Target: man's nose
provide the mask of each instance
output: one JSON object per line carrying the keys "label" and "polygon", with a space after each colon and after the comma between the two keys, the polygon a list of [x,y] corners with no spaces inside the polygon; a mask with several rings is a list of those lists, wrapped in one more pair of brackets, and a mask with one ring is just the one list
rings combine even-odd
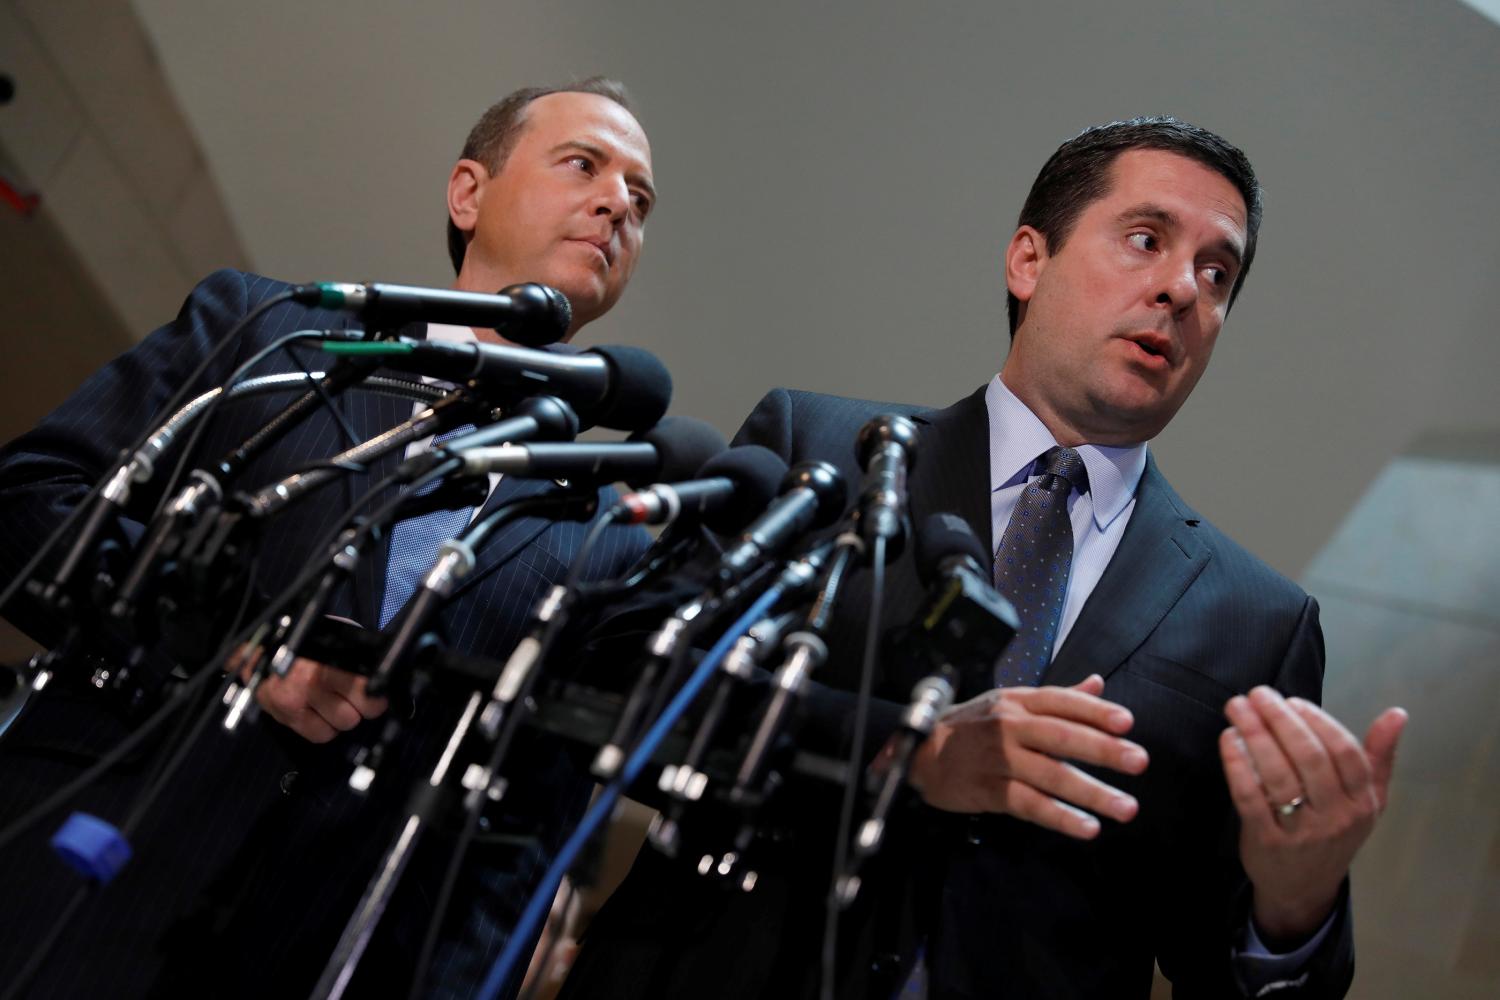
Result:
{"label": "man's nose", "polygon": [[630,203],[630,195],[628,187],[623,177],[606,175],[600,177],[596,183],[596,191],[593,213],[597,215],[607,215],[617,224],[627,216]]}
{"label": "man's nose", "polygon": [[1160,275],[1156,300],[1158,304],[1170,306],[1174,313],[1181,312],[1195,304],[1199,293],[1195,261],[1179,262],[1172,261],[1165,264]]}

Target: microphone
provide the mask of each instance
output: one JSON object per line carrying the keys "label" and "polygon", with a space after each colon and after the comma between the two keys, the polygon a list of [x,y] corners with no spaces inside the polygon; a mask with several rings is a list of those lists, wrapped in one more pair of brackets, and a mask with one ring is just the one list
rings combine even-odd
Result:
{"label": "microphone", "polygon": [[565,402],[553,396],[534,396],[522,400],[510,408],[507,417],[463,435],[450,438],[442,444],[404,460],[397,470],[403,481],[409,482],[462,452],[509,442],[528,441],[570,441],[578,434],[579,422],[576,412]]}
{"label": "microphone", "polygon": [[757,445],[745,445],[726,450],[710,458],[696,473],[697,478],[687,482],[655,484],[644,490],[622,496],[616,508],[624,512],[617,519],[626,524],[670,524],[685,516],[721,534],[740,531],[775,498],[778,485],[788,472],[786,464],[771,450]]}
{"label": "microphone", "polygon": [[900,654],[930,661],[932,673],[916,682],[892,744],[891,763],[880,782],[869,816],[859,825],[845,869],[836,877],[835,898],[843,908],[851,904],[860,890],[859,868],[881,848],[898,792],[906,782],[917,749],[962,689],[972,694],[993,688],[993,666],[1020,625],[1015,610],[990,584],[985,550],[967,522],[954,514],[938,513],[926,518],[916,536],[915,559],[919,577],[928,588],[927,599],[898,645]]}
{"label": "microphone", "polygon": [[[688,417],[667,417],[654,427],[623,442],[585,443],[537,443],[519,446],[485,447],[457,451],[464,464],[463,473],[473,475],[497,472],[530,478],[556,478],[588,482],[624,481],[633,485],[649,482],[659,476],[675,480],[694,474],[706,461],[726,448],[724,437],[707,422]],[[462,444],[457,438],[450,446]]]}
{"label": "microphone", "polygon": [[939,669],[951,670],[960,699],[994,688],[993,666],[1021,624],[1013,605],[994,589],[986,565],[989,557],[968,523],[956,515],[940,512],[925,519],[916,537],[915,560],[919,578],[928,588],[928,602],[913,620],[913,632],[907,637],[926,650],[926,656]]}
{"label": "microphone", "polygon": [[573,316],[569,301],[560,291],[537,283],[514,284],[492,294],[381,283],[359,284],[326,282],[295,287],[292,299],[302,304],[355,313],[369,325],[391,329],[415,321],[492,329],[509,341],[533,348],[555,343],[567,334]]}
{"label": "microphone", "polygon": [[632,431],[653,427],[666,412],[672,393],[672,378],[660,361],[646,350],[624,346],[606,346],[575,354],[475,342],[422,341],[400,338],[391,340],[323,342],[323,350],[339,355],[373,356],[386,368],[462,383],[472,381],[479,390],[505,397],[530,396],[542,393],[559,396],[574,406],[585,425]]}
{"label": "microphone", "polygon": [[825,462],[802,462],[792,467],[783,481],[780,494],[757,520],[750,524],[732,547],[722,557],[718,574],[720,585],[728,585],[742,578],[762,558],[777,551],[804,532],[831,525],[842,513],[847,497],[843,477],[835,467]]}
{"label": "microphone", "polygon": [[887,558],[896,557],[905,535],[905,515],[907,500],[907,473],[914,463],[918,436],[915,424],[905,417],[893,414],[882,414],[871,419],[859,431],[856,446],[861,466],[865,469],[859,506],[858,526],[862,538],[869,542],[880,536],[888,540]]}
{"label": "microphone", "polygon": [[[453,457],[448,448],[466,441],[480,442],[537,439],[570,439],[577,431],[578,420],[567,404],[553,397],[539,396],[520,401],[506,418],[405,460],[396,471],[401,482],[412,482]],[[294,622],[285,633],[270,662],[270,669],[280,676],[286,676],[314,626],[321,618],[336,586],[353,574],[373,536],[370,528],[381,526],[366,524],[361,530],[348,529],[333,546],[326,567]],[[428,494],[407,496],[390,514],[390,523],[436,509],[483,505],[488,487],[477,480],[460,480],[450,477],[437,489]],[[277,495],[274,483],[270,495]]]}

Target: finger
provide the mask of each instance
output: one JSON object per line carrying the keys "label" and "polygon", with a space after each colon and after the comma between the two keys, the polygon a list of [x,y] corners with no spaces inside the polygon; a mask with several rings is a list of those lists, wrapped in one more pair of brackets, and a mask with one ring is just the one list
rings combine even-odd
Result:
{"label": "finger", "polygon": [[1372,770],[1366,753],[1352,733],[1327,712],[1314,704],[1299,698],[1290,698],[1287,703],[1322,742],[1332,760],[1345,794],[1355,797],[1368,793],[1372,777]]}
{"label": "finger", "polygon": [[1136,799],[1072,765],[1041,754],[1022,753],[1013,761],[1011,771],[1013,778],[1055,799],[1102,816],[1106,816],[1119,822],[1128,822],[1137,815],[1139,807]]}
{"label": "finger", "polygon": [[1379,806],[1383,810],[1387,801],[1387,793],[1393,770],[1399,741],[1408,720],[1408,714],[1403,708],[1395,707],[1386,710],[1374,721],[1367,732],[1364,745],[1372,766],[1374,784]]}
{"label": "finger", "polygon": [[363,717],[359,711],[349,700],[334,692],[322,689],[311,689],[308,698],[308,707],[326,722],[331,727],[340,732],[346,732],[355,728],[363,721]]}
{"label": "finger", "polygon": [[1275,827],[1274,815],[1266,799],[1266,793],[1241,735],[1233,726],[1221,732],[1219,743],[1222,766],[1233,803],[1245,827],[1263,832]]}
{"label": "finger", "polygon": [[338,733],[324,720],[299,700],[288,698],[285,683],[278,678],[269,679],[260,686],[256,694],[257,703],[272,719],[313,743],[325,743],[333,739]]}
{"label": "finger", "polygon": [[1005,811],[1018,818],[1079,840],[1091,840],[1100,833],[1100,822],[1096,817],[1044,794],[1036,789],[1019,782],[1011,782],[1005,798]]}
{"label": "finger", "polygon": [[1149,764],[1149,757],[1145,749],[1131,741],[1102,732],[1088,725],[1063,718],[1034,714],[1007,719],[997,724],[1010,727],[1017,741],[1024,748],[1056,759],[1071,760],[1103,767],[1127,774],[1141,774]]}
{"label": "finger", "polygon": [[366,677],[323,664],[316,664],[319,686],[328,691],[337,694],[353,705],[362,718],[369,719],[377,717],[385,712],[388,707],[388,700],[383,697],[371,697],[366,692],[368,681]]}
{"label": "finger", "polygon": [[1071,686],[1070,689],[1094,696],[1098,696],[1102,694],[1104,687],[1104,680],[1100,674],[1092,674],[1083,680]]}
{"label": "finger", "polygon": [[281,721],[299,735],[311,742],[317,744],[328,743],[338,735],[338,731],[330,725],[312,709],[304,709],[294,717]]}
{"label": "finger", "polygon": [[1012,693],[1026,709],[1034,714],[1052,716],[1072,720],[1106,732],[1122,735],[1133,727],[1133,716],[1128,709],[1090,693],[1076,689],[1050,686],[1016,691]]}
{"label": "finger", "polygon": [[224,668],[227,673],[238,673],[241,680],[247,680],[250,673],[259,662],[263,654],[263,649],[260,645],[251,646],[242,644],[235,649],[227,660]]}
{"label": "finger", "polygon": [[1330,802],[1343,793],[1343,786],[1328,747],[1304,720],[1289,705],[1281,692],[1262,684],[1250,692],[1249,699],[1267,725],[1295,772],[1303,794],[1310,803]]}
{"label": "finger", "polygon": [[1237,731],[1247,757],[1259,779],[1265,798],[1272,804],[1287,803],[1298,797],[1307,797],[1301,777],[1255,706],[1244,696],[1235,696],[1226,704],[1226,714]]}

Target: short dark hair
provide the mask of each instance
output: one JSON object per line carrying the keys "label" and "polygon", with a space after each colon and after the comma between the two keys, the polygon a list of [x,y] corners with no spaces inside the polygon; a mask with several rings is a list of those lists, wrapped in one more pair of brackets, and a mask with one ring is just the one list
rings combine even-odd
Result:
{"label": "short dark hair", "polygon": [[[633,114],[634,110],[624,85],[617,81],[600,76],[593,77],[556,87],[531,87],[514,91],[487,109],[470,131],[460,154],[460,159],[471,159],[482,163],[492,176],[503,166],[526,124],[526,108],[537,99],[554,93],[573,92],[591,94],[607,98]],[[450,217],[447,221],[447,241],[449,256],[456,274],[461,270],[468,242]]]}
{"label": "short dark hair", "polygon": [[[1241,267],[1228,301],[1232,307],[1253,262],[1262,214],[1262,191],[1246,154],[1215,133],[1169,116],[1138,117],[1091,127],[1061,145],[1042,167],[1021,210],[1017,226],[1032,226],[1045,237],[1049,254],[1061,250],[1079,216],[1088,205],[1109,193],[1110,168],[1121,153],[1134,149],[1164,150],[1197,160],[1227,178],[1241,193],[1247,209],[1247,240]],[[1016,334],[1020,302],[1008,292],[1007,303],[1011,337]]]}

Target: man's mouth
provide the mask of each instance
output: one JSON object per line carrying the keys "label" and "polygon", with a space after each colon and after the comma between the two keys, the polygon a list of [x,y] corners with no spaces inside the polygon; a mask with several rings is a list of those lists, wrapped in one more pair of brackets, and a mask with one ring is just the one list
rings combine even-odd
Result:
{"label": "man's mouth", "polygon": [[1152,359],[1160,359],[1152,363],[1171,365],[1173,358],[1173,347],[1171,339],[1163,334],[1149,331],[1129,335],[1125,338],[1139,350],[1140,354]]}
{"label": "man's mouth", "polygon": [[574,241],[587,244],[598,250],[607,265],[612,265],[613,261],[613,257],[610,242],[606,240],[599,240],[584,237],[586,238],[574,238]]}

